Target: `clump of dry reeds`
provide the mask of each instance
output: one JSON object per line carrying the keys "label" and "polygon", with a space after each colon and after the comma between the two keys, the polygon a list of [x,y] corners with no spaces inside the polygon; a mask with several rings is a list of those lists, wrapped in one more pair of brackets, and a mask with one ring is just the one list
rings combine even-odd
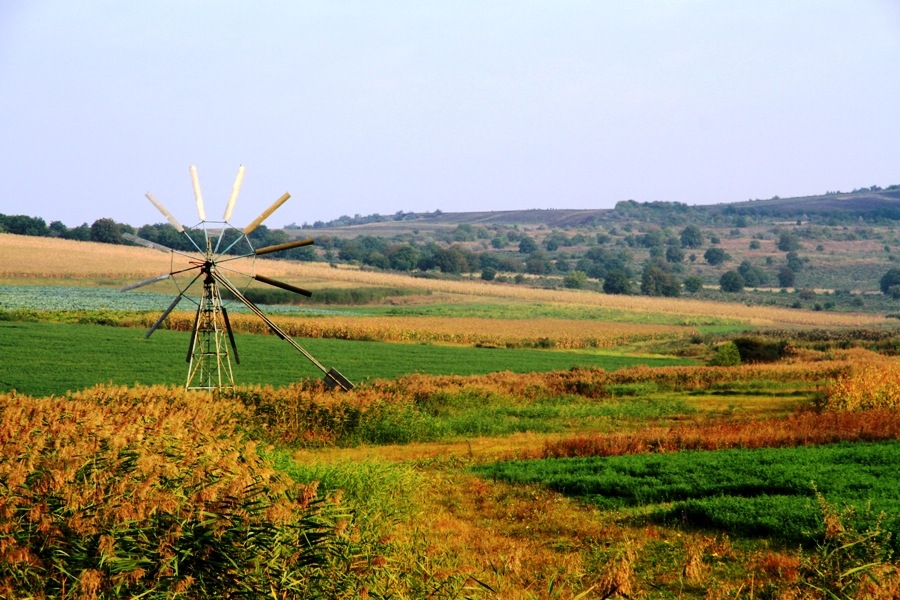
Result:
{"label": "clump of dry reeds", "polygon": [[348,585],[349,543],[340,533],[339,521],[347,519],[339,507],[319,495],[315,484],[300,487],[279,476],[260,455],[255,444],[242,438],[238,425],[248,414],[238,403],[167,387],[133,388],[102,386],[60,398],[37,399],[10,394],[0,398],[0,597],[224,597],[231,594],[326,597]]}

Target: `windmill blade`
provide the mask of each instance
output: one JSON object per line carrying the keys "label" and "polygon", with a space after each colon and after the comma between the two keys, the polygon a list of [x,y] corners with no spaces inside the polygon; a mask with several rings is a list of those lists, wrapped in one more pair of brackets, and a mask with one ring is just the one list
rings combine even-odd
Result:
{"label": "windmill blade", "polygon": [[240,364],[240,362],[232,327],[225,306],[220,306],[220,308],[229,338],[236,364]]}
{"label": "windmill blade", "polygon": [[124,292],[165,280],[171,277],[171,273],[168,273],[157,276],[132,284],[127,285],[119,289],[120,292]]}
{"label": "windmill blade", "polygon": [[206,217],[204,205],[203,201],[196,167],[191,164],[190,171],[194,193],[196,200],[197,208],[200,221],[205,221]]}
{"label": "windmill blade", "polygon": [[196,341],[201,313],[202,303],[197,305],[198,306],[194,322],[192,329],[191,334],[188,350],[186,358],[186,362],[190,363],[193,355],[193,351],[195,342]]}
{"label": "windmill blade", "polygon": [[223,216],[223,221],[229,221],[231,217],[234,206],[241,187],[245,171],[243,164],[239,168],[234,185]]}
{"label": "windmill blade", "polygon": [[150,337],[175,308],[180,301],[183,297],[183,294],[177,295],[169,306],[161,315],[146,333],[145,335],[145,339]]}
{"label": "windmill blade", "polygon": [[312,297],[312,292],[283,282],[260,275],[254,275],[253,278],[258,281],[280,288],[284,290],[308,297]]}
{"label": "windmill blade", "polygon": [[158,200],[149,192],[147,192],[146,196],[151,202],[167,219],[172,226],[180,233],[184,233],[184,228]]}
{"label": "windmill blade", "polygon": [[354,386],[348,379],[335,369],[331,368],[325,375],[324,381],[329,390],[338,387],[345,391],[351,390]]}
{"label": "windmill blade", "polygon": [[166,246],[140,237],[127,232],[122,234],[122,237],[130,242],[163,252],[173,252],[175,250]]}
{"label": "windmill blade", "polygon": [[276,245],[269,246],[257,249],[253,252],[257,256],[291,249],[293,248],[302,247],[314,244],[314,240],[310,238],[311,239],[303,239]]}
{"label": "windmill blade", "polygon": [[248,236],[253,231],[267,218],[285,202],[290,198],[290,194],[286,192],[267,209],[257,217],[257,218],[244,228],[243,233]]}
{"label": "windmill blade", "polygon": [[[335,385],[346,391],[353,389],[353,384],[334,369],[328,370],[308,352],[273,322],[251,301],[244,296],[233,284],[220,274],[214,271],[211,274],[221,285],[227,289],[239,300],[243,303],[255,314],[269,326],[273,333],[290,344],[310,361],[319,369],[326,374],[326,382],[330,385]],[[339,377],[332,375],[332,372],[338,375]]]}

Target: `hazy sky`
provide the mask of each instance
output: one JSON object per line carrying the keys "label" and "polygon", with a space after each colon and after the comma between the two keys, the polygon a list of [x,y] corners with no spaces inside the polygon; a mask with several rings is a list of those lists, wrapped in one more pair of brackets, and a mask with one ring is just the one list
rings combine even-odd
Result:
{"label": "hazy sky", "polygon": [[231,223],[244,226],[286,190],[294,197],[266,222],[271,228],[355,214],[543,208],[610,208],[623,199],[704,204],[900,184],[900,2],[890,0],[452,1],[110,1],[0,0],[0,213],[32,215],[73,226],[107,217],[136,226],[165,220],[143,196],[151,190],[185,225],[197,223],[188,166],[197,165],[210,219],[220,219],[239,164],[248,170]]}

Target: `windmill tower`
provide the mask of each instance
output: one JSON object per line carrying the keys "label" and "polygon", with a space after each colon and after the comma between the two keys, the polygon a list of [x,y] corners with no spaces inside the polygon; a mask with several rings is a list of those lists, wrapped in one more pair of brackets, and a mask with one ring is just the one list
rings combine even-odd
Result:
{"label": "windmill tower", "polygon": [[[190,171],[199,219],[199,224],[187,229],[149,192],[146,196],[176,230],[187,239],[186,250],[180,250],[130,234],[123,234],[124,238],[134,243],[170,254],[170,269],[167,273],[123,287],[122,292],[172,278],[180,291],[144,336],[149,338],[183,299],[187,299],[197,305],[186,360],[188,364],[187,389],[216,390],[234,387],[232,357],[237,365],[240,361],[234,335],[221,290],[225,290],[264,322],[274,334],[288,342],[324,373],[327,386],[351,390],[354,385],[335,369],[325,367],[278,326],[233,283],[232,279],[240,276],[308,297],[311,292],[284,282],[269,278],[255,273],[255,257],[313,244],[313,239],[305,239],[254,249],[248,236],[291,196],[285,193],[253,221],[241,230],[229,222],[243,180],[245,169],[240,167],[221,221],[208,221],[202,196],[196,168],[191,166]],[[196,285],[200,286],[199,297],[187,293]],[[188,266],[175,265],[176,256]],[[185,278],[189,280],[184,286],[177,283]]]}

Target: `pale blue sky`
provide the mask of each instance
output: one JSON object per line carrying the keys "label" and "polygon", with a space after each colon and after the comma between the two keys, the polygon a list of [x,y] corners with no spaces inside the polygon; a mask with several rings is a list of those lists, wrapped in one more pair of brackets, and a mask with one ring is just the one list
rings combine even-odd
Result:
{"label": "pale blue sky", "polygon": [[157,1],[149,2],[0,0],[0,213],[32,215],[73,226],[107,217],[134,225],[164,221],[143,195],[150,190],[186,225],[196,222],[188,166],[197,165],[210,220],[220,218],[239,164],[248,169],[232,222],[242,227],[286,190],[294,197],[266,222],[271,227],[373,212],[500,210],[535,208],[610,208],[621,199],[707,204],[900,184],[900,3],[891,0],[455,1]]}

